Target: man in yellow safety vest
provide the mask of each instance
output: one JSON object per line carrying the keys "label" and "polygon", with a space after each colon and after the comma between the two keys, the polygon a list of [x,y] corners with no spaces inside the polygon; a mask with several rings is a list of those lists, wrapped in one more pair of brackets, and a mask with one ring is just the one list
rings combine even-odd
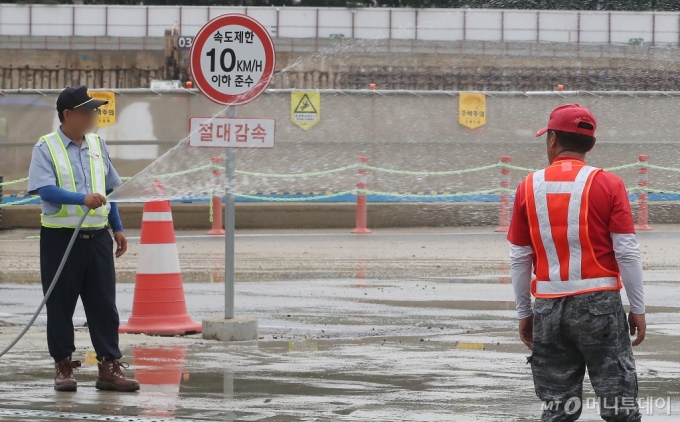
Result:
{"label": "man in yellow safety vest", "polygon": [[47,291],[59,266],[71,237],[84,212],[88,213],[57,283],[47,302],[47,338],[49,351],[56,364],[55,389],[59,391],[76,391],[77,383],[72,372],[81,363],[70,359],[75,350],[73,316],[78,298],[82,300],[93,345],[99,361],[99,374],[96,387],[103,390],[134,391],[139,390],[139,382],[126,378],[122,369],[127,365],[120,362],[121,354],[118,345],[119,318],[115,300],[115,272],[113,258],[113,240],[108,230],[110,226],[117,246],[115,257],[125,254],[127,243],[116,204],[107,203],[106,196],[116,186],[122,183],[110,160],[104,141],[93,132],[100,106],[108,103],[90,97],[85,86],[65,88],[57,98],[57,112],[61,124],[57,130],[40,138],[33,151],[29,174],[29,193],[40,195],[42,211],[41,218],[40,261],[43,290]]}

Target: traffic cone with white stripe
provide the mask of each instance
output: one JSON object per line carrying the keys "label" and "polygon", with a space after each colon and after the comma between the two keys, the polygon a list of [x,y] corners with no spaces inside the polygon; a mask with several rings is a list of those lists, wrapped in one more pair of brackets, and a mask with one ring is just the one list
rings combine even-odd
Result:
{"label": "traffic cone with white stripe", "polygon": [[153,335],[181,335],[202,332],[202,324],[194,322],[188,314],[185,301],[172,216],[169,201],[145,202],[143,213],[132,314],[127,324],[120,326],[119,333],[141,333]]}

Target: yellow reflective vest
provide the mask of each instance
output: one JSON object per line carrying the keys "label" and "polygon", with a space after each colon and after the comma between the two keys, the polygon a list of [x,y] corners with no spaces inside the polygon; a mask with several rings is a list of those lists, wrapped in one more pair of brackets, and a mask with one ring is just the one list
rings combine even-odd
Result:
{"label": "yellow reflective vest", "polygon": [[[77,192],[72,166],[64,144],[56,131],[42,137],[48,147],[54,165],[59,187],[68,191]],[[101,146],[101,141],[97,134],[92,133],[85,136],[89,151],[90,168],[91,174],[92,192],[106,195],[106,183],[105,175],[106,169]],[[44,227],[55,228],[75,228],[84,212],[81,206],[62,204],[60,212],[50,215],[41,214],[41,222]],[[82,228],[94,229],[106,227],[110,205],[106,205],[89,212],[83,224]]]}

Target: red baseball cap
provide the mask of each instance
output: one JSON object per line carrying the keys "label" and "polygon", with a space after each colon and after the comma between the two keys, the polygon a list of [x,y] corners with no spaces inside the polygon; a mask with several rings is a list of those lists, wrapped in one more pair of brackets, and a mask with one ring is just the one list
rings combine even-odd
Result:
{"label": "red baseball cap", "polygon": [[578,104],[566,104],[558,107],[553,110],[550,115],[548,126],[538,131],[536,135],[538,138],[549,130],[553,130],[571,133],[576,133],[591,136],[595,136],[595,130],[597,125],[596,120],[590,109],[583,107]]}

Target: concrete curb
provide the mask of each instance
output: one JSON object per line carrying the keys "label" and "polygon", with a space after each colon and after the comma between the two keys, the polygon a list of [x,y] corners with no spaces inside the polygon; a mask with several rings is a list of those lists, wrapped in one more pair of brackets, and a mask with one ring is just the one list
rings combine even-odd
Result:
{"label": "concrete curb", "polygon": [[[368,228],[467,226],[490,226],[497,225],[499,220],[499,203],[459,202],[455,203],[368,203]],[[356,205],[352,203],[301,203],[291,204],[269,203],[236,203],[236,229],[299,229],[322,228],[351,228],[355,227]],[[206,230],[210,228],[208,204],[188,204],[178,203],[172,205],[174,225],[176,230]],[[12,229],[21,228],[38,229],[40,225],[40,209],[37,204],[4,208],[0,229]],[[649,219],[651,224],[680,224],[680,202],[650,202],[649,207]],[[143,204],[119,204],[124,227],[138,230],[141,226],[142,210]]]}
{"label": "concrete curb", "polygon": [[[236,228],[241,229],[298,229],[321,228],[351,228],[355,227],[356,205],[352,203],[305,203],[291,204],[269,203],[236,203]],[[446,226],[480,226],[498,224],[498,203],[368,203],[368,227],[382,228],[389,227]],[[176,230],[197,230],[210,228],[208,204],[180,204],[172,204],[173,219]],[[37,230],[40,226],[40,210],[38,204],[6,208],[0,229],[32,228]],[[130,229],[137,229],[141,227],[142,210],[143,204],[120,204],[119,207],[124,227]]]}

